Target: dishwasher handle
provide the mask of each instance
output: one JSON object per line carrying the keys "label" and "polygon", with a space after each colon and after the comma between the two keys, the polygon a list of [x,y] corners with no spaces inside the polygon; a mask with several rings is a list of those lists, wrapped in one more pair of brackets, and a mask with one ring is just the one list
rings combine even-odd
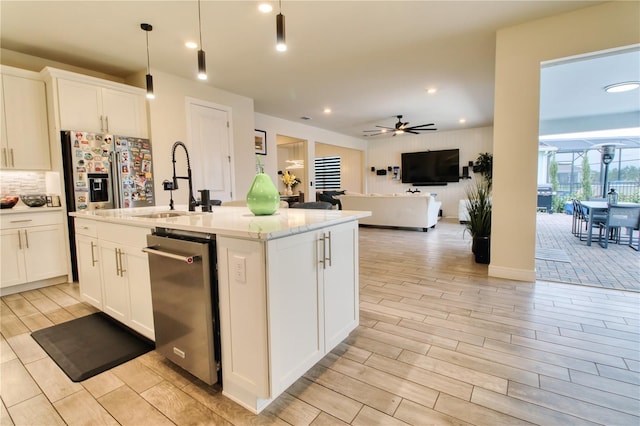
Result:
{"label": "dishwasher handle", "polygon": [[141,250],[146,253],[168,258],[181,261],[188,264],[192,264],[202,256],[197,255],[187,256],[166,252],[158,250],[153,247],[146,247]]}

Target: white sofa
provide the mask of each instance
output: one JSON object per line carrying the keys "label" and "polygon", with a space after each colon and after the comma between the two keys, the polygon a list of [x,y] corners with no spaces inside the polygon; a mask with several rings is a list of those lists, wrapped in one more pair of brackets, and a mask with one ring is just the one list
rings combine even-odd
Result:
{"label": "white sofa", "polygon": [[460,223],[468,222],[469,220],[469,216],[467,206],[467,200],[459,200],[459,215],[458,215]]}
{"label": "white sofa", "polygon": [[384,195],[374,194],[347,194],[339,196],[343,210],[352,210],[371,211],[373,215],[359,220],[360,224],[381,226],[402,227],[422,228],[425,232],[437,224],[439,212],[442,203],[438,201],[431,194],[388,194]]}

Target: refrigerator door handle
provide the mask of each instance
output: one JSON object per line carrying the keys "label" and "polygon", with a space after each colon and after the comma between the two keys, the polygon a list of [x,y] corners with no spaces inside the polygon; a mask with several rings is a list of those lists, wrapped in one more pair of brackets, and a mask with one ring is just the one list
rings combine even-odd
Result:
{"label": "refrigerator door handle", "polygon": [[111,188],[112,204],[113,208],[120,208],[119,186],[118,165],[118,158],[116,152],[112,151],[110,154],[110,178]]}

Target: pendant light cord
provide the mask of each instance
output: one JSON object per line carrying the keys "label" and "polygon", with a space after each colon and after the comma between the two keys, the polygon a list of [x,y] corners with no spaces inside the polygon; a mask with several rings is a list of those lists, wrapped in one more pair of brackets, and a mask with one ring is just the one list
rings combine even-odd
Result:
{"label": "pendant light cord", "polygon": [[202,41],[201,19],[201,5],[200,0],[198,0],[198,11],[199,29],[200,46],[200,50],[203,50]]}
{"label": "pendant light cord", "polygon": [[146,36],[147,57],[147,74],[150,74],[150,63],[149,46],[148,35],[148,31],[145,30]]}

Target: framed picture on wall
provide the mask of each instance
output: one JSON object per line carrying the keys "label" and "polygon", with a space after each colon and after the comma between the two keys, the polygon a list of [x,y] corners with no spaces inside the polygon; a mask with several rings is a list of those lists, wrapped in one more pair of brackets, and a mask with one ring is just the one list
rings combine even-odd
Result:
{"label": "framed picture on wall", "polygon": [[260,130],[255,129],[254,137],[255,141],[255,152],[256,154],[265,155],[267,154],[267,150],[266,131]]}

